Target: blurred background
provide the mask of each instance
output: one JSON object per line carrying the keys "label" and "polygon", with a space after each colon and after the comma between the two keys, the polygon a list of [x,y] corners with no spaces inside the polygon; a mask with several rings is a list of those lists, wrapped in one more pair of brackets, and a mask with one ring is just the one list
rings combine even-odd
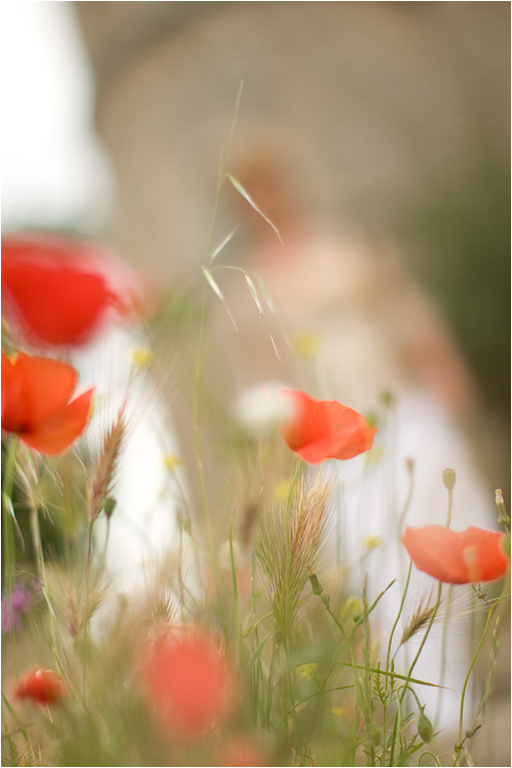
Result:
{"label": "blurred background", "polygon": [[[241,80],[244,86],[235,128],[230,169],[283,234],[284,252],[272,232],[229,188],[222,191],[215,227],[215,243],[240,226],[223,254],[224,261],[263,274],[288,326],[300,336],[303,316],[311,317],[311,329],[325,329],[319,308],[347,299],[346,337],[356,325],[364,338],[370,322],[374,348],[392,351],[397,361],[389,377],[409,387],[429,389],[464,427],[471,451],[490,490],[501,486],[510,500],[510,4],[496,2],[2,2],[2,230],[29,228],[59,230],[99,238],[113,245],[156,284],[171,286],[167,312],[177,336],[190,320],[195,334],[198,307],[189,298],[203,281],[199,266],[206,261],[221,155],[229,136]],[[248,374],[239,387],[251,384],[250,366],[278,379],[270,343],[260,355],[261,330],[252,338],[246,291],[219,273],[219,283],[243,332],[235,342],[221,304],[211,325],[233,371]],[[312,263],[340,270],[345,293],[329,295],[329,285],[313,286],[306,296],[290,287],[289,274],[299,274],[309,252],[308,276]],[[193,372],[176,371],[177,389],[186,394]],[[184,434],[183,413],[174,408],[178,433]],[[384,348],[374,328],[387,329]],[[364,361],[359,380],[368,380]],[[424,339],[418,346],[406,333]],[[239,362],[249,349],[247,366]]]}
{"label": "blurred background", "polygon": [[[60,228],[109,240],[135,264],[177,282],[199,280],[197,266],[205,259],[221,150],[228,137],[240,81],[244,82],[233,150],[236,171],[261,159],[300,194],[301,213],[343,226],[357,227],[372,237],[393,237],[408,271],[428,290],[441,316],[446,319],[474,377],[480,400],[471,422],[474,449],[492,485],[508,487],[510,391],[509,126],[510,77],[509,5],[501,2],[385,3],[81,2],[4,2],[2,32],[3,79],[2,206],[4,230],[25,227]],[[220,206],[219,239],[239,217],[233,205]],[[247,245],[247,227],[242,227],[238,242]],[[233,264],[243,247],[228,252]]]}

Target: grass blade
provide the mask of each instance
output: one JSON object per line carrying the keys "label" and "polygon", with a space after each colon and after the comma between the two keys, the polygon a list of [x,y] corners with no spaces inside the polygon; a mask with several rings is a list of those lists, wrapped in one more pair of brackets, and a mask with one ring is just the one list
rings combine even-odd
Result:
{"label": "grass blade", "polygon": [[226,301],[218,286],[210,272],[202,266],[201,268],[206,279],[208,283],[214,292],[217,296],[222,302],[236,330],[238,333],[238,329],[229,309]]}
{"label": "grass blade", "polygon": [[276,234],[282,245],[282,240],[279,232],[277,228],[265,215],[252,199],[245,189],[243,187],[234,177],[229,174],[227,174],[230,181],[233,186],[236,190],[251,206],[272,228]]}

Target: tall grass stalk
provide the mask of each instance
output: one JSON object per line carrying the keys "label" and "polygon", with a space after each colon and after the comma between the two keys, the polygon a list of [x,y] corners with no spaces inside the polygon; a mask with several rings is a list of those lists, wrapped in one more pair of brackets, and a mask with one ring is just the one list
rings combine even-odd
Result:
{"label": "tall grass stalk", "polygon": [[[194,403],[194,425],[196,454],[203,505],[204,514],[216,592],[219,594],[219,583],[215,549],[213,539],[202,454],[200,428],[200,386],[205,353],[204,348],[204,333],[206,313],[206,284],[202,291],[201,308],[199,324],[199,333],[196,358]],[[214,208],[207,248],[207,265],[209,265],[218,251],[214,252],[212,248],[215,226],[217,219],[220,196],[229,164],[233,139],[242,94],[243,82],[241,80],[226,150],[222,155],[220,169],[214,201]]]}
{"label": "tall grass stalk", "polygon": [[494,613],[504,597],[508,592],[510,588],[510,575],[509,575],[500,595],[493,605],[488,605],[488,610],[486,623],[479,642],[472,659],[467,673],[465,679],[462,691],[461,698],[459,720],[458,742],[455,746],[455,757],[452,765],[455,766],[458,764],[462,751],[462,735],[464,719],[464,711],[466,694],[470,676],[475,664],[477,658],[487,635]]}

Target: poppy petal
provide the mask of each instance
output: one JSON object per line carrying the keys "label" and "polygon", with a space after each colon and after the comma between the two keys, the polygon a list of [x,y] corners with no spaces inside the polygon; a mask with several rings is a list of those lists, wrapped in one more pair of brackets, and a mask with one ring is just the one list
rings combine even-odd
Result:
{"label": "poppy petal", "polygon": [[[504,534],[498,532],[485,530],[473,526],[460,533],[462,556],[467,563],[469,576],[478,576],[477,580],[471,577],[471,581],[489,581],[499,578],[505,574],[508,569],[509,560],[502,547]],[[471,571],[472,554],[476,553],[478,571],[472,575]]]}
{"label": "poppy petal", "polygon": [[473,526],[462,532],[457,532],[444,526],[436,525],[427,525],[419,528],[406,527],[402,541],[416,567],[442,582],[451,583],[475,583],[479,581],[490,581],[502,576],[508,570],[509,560],[502,548],[504,534]]}
{"label": "poppy petal", "polygon": [[95,330],[102,315],[110,301],[110,294],[104,279],[99,275],[90,273],[63,265],[10,263],[4,260],[2,267],[2,279],[7,292],[7,303],[14,306],[18,321],[29,338],[33,336],[39,341],[57,345],[77,344],[87,339]]}
{"label": "poppy petal", "polygon": [[79,396],[52,418],[45,422],[34,433],[19,433],[21,439],[31,447],[48,455],[59,455],[82,435],[89,421],[92,405],[92,399],[94,392],[94,387]]}
{"label": "poppy petal", "polygon": [[371,448],[376,430],[369,421],[356,411],[335,401],[317,401],[302,391],[283,389],[282,394],[293,402],[295,412],[292,417],[281,429],[282,435],[288,446],[309,463],[315,464],[328,458],[349,459]]}
{"label": "poppy petal", "polygon": [[67,405],[75,389],[79,376],[73,367],[65,363],[47,358],[35,357],[21,353],[11,362],[6,356],[2,356],[2,377],[5,399],[2,427],[10,431],[29,433],[37,431],[45,421],[52,418]]}
{"label": "poppy petal", "polygon": [[418,569],[427,573],[440,581],[451,583],[467,583],[467,568],[462,559],[458,536],[456,532],[449,528],[439,525],[427,525],[419,528],[407,527],[401,539],[415,565]]}
{"label": "poppy petal", "polygon": [[12,235],[2,239],[2,292],[6,317],[18,324],[26,337],[32,342],[54,345],[73,345],[85,343],[97,331],[107,312],[121,301],[121,294],[128,285],[126,280],[123,288],[122,270],[116,270],[109,254],[103,249],[87,243],[41,235]]}
{"label": "poppy petal", "polygon": [[23,425],[25,417],[25,390],[24,381],[19,369],[14,365],[12,360],[8,357],[2,348],[1,359],[2,415],[2,428],[11,432],[15,432]]}
{"label": "poppy petal", "polygon": [[62,699],[66,693],[66,687],[63,679],[57,673],[43,669],[40,669],[29,672],[18,684],[16,690],[17,698],[30,700],[35,703],[46,704],[52,704],[56,703]]}
{"label": "poppy petal", "polygon": [[193,739],[203,736],[213,726],[225,717],[231,707],[233,694],[232,677],[227,660],[210,638],[200,631],[190,630],[161,636],[152,641],[144,648],[140,668],[140,679],[144,692],[154,707],[158,717],[165,729],[177,730],[182,737]]}
{"label": "poppy petal", "polygon": [[55,455],[63,452],[82,434],[90,418],[93,389],[88,390],[69,403],[79,377],[76,370],[66,363],[45,358],[35,357],[21,353],[11,360],[2,351],[2,428],[7,431],[16,433],[28,445],[43,453]]}

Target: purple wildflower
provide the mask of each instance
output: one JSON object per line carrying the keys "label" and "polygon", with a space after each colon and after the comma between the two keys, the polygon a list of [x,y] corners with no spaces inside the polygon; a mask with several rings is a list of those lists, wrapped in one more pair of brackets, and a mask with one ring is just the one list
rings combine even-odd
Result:
{"label": "purple wildflower", "polygon": [[12,627],[21,628],[21,615],[27,613],[30,609],[32,605],[32,595],[30,590],[21,585],[15,584],[10,599],[8,595],[3,595],[1,599],[1,629],[3,633],[8,633]]}

